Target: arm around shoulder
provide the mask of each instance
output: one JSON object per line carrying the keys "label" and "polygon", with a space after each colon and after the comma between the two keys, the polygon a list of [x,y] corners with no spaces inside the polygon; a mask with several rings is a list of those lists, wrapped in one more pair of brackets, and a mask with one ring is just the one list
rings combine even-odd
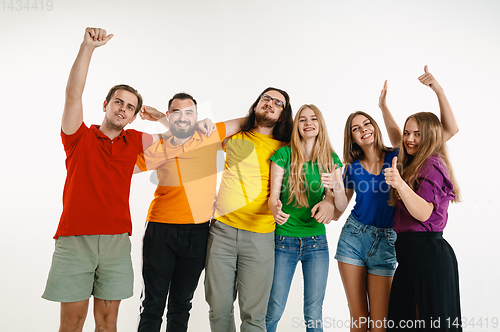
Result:
{"label": "arm around shoulder", "polygon": [[227,138],[241,131],[242,126],[244,125],[247,119],[246,117],[241,117],[243,118],[239,118],[225,121],[224,122],[226,129],[226,134],[225,138]]}

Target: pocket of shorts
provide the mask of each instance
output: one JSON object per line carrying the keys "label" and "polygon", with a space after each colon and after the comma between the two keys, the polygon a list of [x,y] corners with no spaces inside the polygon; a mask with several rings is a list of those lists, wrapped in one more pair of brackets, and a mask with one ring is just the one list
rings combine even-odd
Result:
{"label": "pocket of shorts", "polygon": [[348,235],[357,236],[362,233],[361,227],[359,227],[350,223],[346,223],[343,227],[341,232]]}
{"label": "pocket of shorts", "polygon": [[397,233],[393,230],[389,233],[391,234],[387,234],[386,237],[388,243],[392,248],[393,246],[394,248],[397,237]]}

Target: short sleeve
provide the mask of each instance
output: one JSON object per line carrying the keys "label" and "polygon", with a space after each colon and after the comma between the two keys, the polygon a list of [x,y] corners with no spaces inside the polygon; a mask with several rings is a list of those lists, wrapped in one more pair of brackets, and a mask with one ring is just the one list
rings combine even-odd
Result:
{"label": "short sleeve", "polygon": [[221,142],[224,141],[226,134],[226,127],[224,122],[220,122],[216,123],[217,130],[219,137],[219,138]]}
{"label": "short sleeve", "polygon": [[166,151],[165,153],[164,142],[162,138],[154,143],[149,147],[145,150],[143,152],[139,153],[136,161],[136,165],[143,171],[152,170],[157,169],[167,158]]}
{"label": "short sleeve", "polygon": [[339,168],[341,168],[343,165],[339,157],[338,156],[335,152],[332,152],[332,154],[333,162],[337,165],[336,169]]}
{"label": "short sleeve", "polygon": [[147,133],[142,132],[141,134],[142,138],[142,151],[146,150],[148,147],[152,145],[154,140],[152,135]]}
{"label": "short sleeve", "polygon": [[426,201],[435,205],[439,204],[442,200],[452,200],[456,197],[453,193],[453,185],[449,177],[446,167],[440,158],[433,155],[426,163],[422,169],[417,179],[418,187],[416,193]]}
{"label": "short sleeve", "polygon": [[82,123],[76,132],[70,135],[65,134],[61,128],[61,137],[65,152],[66,152],[66,156],[67,156],[71,155],[74,150],[80,139],[89,129],[83,122]]}
{"label": "short sleeve", "polygon": [[284,169],[287,169],[289,165],[291,156],[291,152],[290,147],[286,146],[284,146],[276,151],[274,155],[270,158],[271,161],[275,163],[279,166]]}

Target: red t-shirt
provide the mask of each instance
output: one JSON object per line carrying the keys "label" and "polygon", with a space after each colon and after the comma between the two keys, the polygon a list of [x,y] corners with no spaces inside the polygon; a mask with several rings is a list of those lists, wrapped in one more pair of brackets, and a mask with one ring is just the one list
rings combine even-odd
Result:
{"label": "red t-shirt", "polygon": [[138,154],[153,143],[152,136],[132,129],[122,131],[120,135],[112,140],[99,131],[99,126],[92,125],[89,129],[83,122],[77,132],[71,135],[66,135],[61,131],[62,140],[66,154],[66,163],[67,175],[63,195],[63,212],[54,238],[61,236],[132,233],[132,226],[129,205],[129,195],[132,175]]}

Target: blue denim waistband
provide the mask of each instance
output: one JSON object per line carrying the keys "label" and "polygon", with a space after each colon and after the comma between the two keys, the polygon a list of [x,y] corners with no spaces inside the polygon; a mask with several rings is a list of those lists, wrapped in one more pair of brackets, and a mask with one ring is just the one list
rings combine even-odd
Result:
{"label": "blue denim waistband", "polygon": [[360,228],[363,232],[367,232],[375,234],[380,233],[384,233],[385,235],[389,235],[393,233],[394,232],[393,228],[381,228],[371,225],[367,225],[356,220],[351,214],[348,218],[346,222],[347,223],[349,223],[355,227]]}

